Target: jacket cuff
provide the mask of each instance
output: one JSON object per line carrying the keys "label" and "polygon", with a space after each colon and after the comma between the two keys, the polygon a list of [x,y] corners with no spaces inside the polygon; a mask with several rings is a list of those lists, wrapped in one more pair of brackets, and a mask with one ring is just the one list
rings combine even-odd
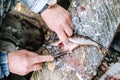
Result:
{"label": "jacket cuff", "polygon": [[3,78],[4,76],[8,76],[10,72],[9,73],[8,61],[7,57],[8,55],[6,51],[2,51],[1,53],[0,51],[0,62],[1,72],[0,73],[1,73],[0,77]]}
{"label": "jacket cuff", "polygon": [[1,66],[0,67],[0,79],[3,78],[4,78],[4,76]]}
{"label": "jacket cuff", "polygon": [[48,2],[50,0],[39,0],[35,1],[35,2],[31,7],[30,9],[36,13],[40,12]]}

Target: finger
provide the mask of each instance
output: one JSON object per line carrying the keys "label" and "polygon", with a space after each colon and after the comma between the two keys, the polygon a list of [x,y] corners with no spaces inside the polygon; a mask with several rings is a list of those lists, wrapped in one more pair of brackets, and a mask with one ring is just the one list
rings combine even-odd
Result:
{"label": "finger", "polygon": [[69,25],[70,25],[71,29],[75,28],[74,27],[73,23],[72,22],[71,18],[67,20]]}
{"label": "finger", "polygon": [[25,50],[19,50],[18,52],[19,54],[23,54],[27,56],[37,56],[39,54]]}
{"label": "finger", "polygon": [[72,18],[69,12],[67,10],[67,14],[68,18],[67,21],[71,28],[72,30],[74,27],[74,26],[72,22]]}
{"label": "finger", "polygon": [[67,35],[70,36],[72,35],[72,30],[67,22],[64,24],[64,30]]}
{"label": "finger", "polygon": [[44,55],[38,55],[40,56],[36,56],[31,58],[32,64],[34,64],[44,62],[49,61],[53,61],[55,59],[51,56],[46,55],[42,56]]}
{"label": "finger", "polygon": [[65,32],[63,31],[65,30],[57,30],[57,32],[56,32],[61,42],[62,41],[64,43],[66,43],[68,40],[68,38]]}
{"label": "finger", "polygon": [[32,65],[30,70],[32,71],[36,71],[42,69],[42,64],[40,63],[38,64],[36,64]]}
{"label": "finger", "polygon": [[30,56],[38,56],[38,54],[34,52],[29,51],[28,54]]}

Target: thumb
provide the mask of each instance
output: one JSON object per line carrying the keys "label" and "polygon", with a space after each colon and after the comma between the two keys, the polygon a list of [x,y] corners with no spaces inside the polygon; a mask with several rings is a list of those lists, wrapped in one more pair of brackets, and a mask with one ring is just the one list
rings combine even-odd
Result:
{"label": "thumb", "polygon": [[38,54],[37,53],[25,50],[20,50],[15,52],[17,53],[29,56],[37,56]]}
{"label": "thumb", "polygon": [[62,41],[64,43],[66,43],[68,41],[68,37],[64,31],[63,30],[59,30],[56,32],[61,42]]}
{"label": "thumb", "polygon": [[32,60],[32,64],[35,64],[48,61],[53,61],[55,59],[51,56],[47,55],[38,55],[40,56],[36,56],[32,57],[31,62]]}

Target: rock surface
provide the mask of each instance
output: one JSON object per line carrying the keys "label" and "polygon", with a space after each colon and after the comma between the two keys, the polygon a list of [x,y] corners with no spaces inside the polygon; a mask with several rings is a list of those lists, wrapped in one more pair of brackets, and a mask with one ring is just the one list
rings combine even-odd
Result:
{"label": "rock surface", "polygon": [[[116,77],[117,79],[117,74],[120,74],[120,67],[119,69],[120,63],[116,63],[112,65],[109,69],[99,80],[106,80],[107,76],[108,77]],[[118,80],[119,80],[119,79],[118,78]],[[115,75],[116,75],[116,76],[115,76]]]}
{"label": "rock surface", "polygon": [[[73,23],[75,27],[74,34],[78,35],[82,35],[87,36],[94,40],[100,44],[104,46],[104,48],[108,48],[112,41],[116,32],[117,28],[120,23],[120,1],[118,0],[107,0],[109,1],[101,0],[73,0],[72,4],[70,6],[69,10],[71,14]],[[62,56],[61,57],[54,60],[55,67],[54,71],[50,71],[47,66],[48,66],[47,63],[45,63],[42,70],[34,73],[31,79],[32,80],[91,80],[94,75],[96,75],[96,70],[100,63],[103,58],[103,56],[98,50],[95,46],[90,46],[92,47],[86,46],[78,46],[73,52],[73,53]],[[48,45],[48,52],[44,53],[46,54],[46,53],[50,54],[50,53],[54,54],[58,52],[59,54],[59,50],[55,50],[57,49]],[[52,36],[54,36],[53,34]]]}

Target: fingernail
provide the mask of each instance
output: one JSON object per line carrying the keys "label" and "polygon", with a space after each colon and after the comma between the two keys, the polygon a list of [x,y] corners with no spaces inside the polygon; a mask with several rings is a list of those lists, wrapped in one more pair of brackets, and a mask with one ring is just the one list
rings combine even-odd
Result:
{"label": "fingernail", "polygon": [[53,59],[54,61],[54,57],[52,56],[48,59],[52,61]]}

